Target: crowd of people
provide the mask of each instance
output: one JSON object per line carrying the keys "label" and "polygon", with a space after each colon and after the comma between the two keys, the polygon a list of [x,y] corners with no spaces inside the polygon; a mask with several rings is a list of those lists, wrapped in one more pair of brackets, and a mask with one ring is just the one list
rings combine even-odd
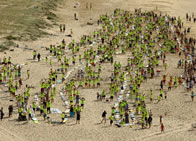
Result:
{"label": "crowd of people", "polygon": [[[80,123],[81,112],[84,108],[85,98],[80,95],[80,88],[98,88],[101,86],[104,72],[101,66],[105,63],[110,63],[113,69],[110,77],[110,83],[107,89],[103,89],[101,93],[97,93],[97,98],[100,102],[105,101],[113,102],[114,104],[109,115],[110,125],[115,124],[118,128],[128,124],[131,128],[135,124],[140,124],[142,128],[151,128],[153,118],[153,114],[146,104],[148,96],[151,104],[155,101],[160,102],[163,98],[167,99],[167,93],[185,82],[188,93],[191,90],[191,99],[194,100],[194,92],[192,91],[195,81],[194,75],[196,62],[194,58],[194,47],[196,40],[192,38],[188,38],[187,34],[190,32],[190,28],[184,28],[183,23],[180,17],[176,18],[151,11],[146,12],[142,12],[141,9],[136,9],[134,13],[116,8],[112,16],[102,15],[97,22],[101,29],[94,31],[92,35],[83,35],[78,43],[73,39],[67,46],[64,39],[59,46],[51,45],[48,49],[48,56],[44,57],[47,65],[49,58],[50,70],[48,78],[42,79],[40,86],[39,99],[39,104],[35,100],[31,103],[28,102],[31,92],[31,87],[26,85],[24,94],[18,94],[16,89],[20,89],[22,85],[21,72],[22,66],[11,64],[11,57],[3,59],[0,72],[0,84],[7,84],[11,95],[16,97],[19,116],[19,120],[25,120],[27,115],[29,120],[35,115],[36,111],[40,111],[40,115],[45,119],[49,119],[49,115],[54,102],[57,91],[62,91],[65,98],[62,102],[68,101],[69,116],[66,112],[61,112],[62,124],[66,118],[76,118],[76,124]],[[163,77],[160,81],[160,93],[157,95],[154,94],[152,89],[147,93],[143,93],[140,88],[142,84],[148,79],[153,79],[160,74],[159,66],[163,66],[161,73]],[[169,66],[166,60],[167,55],[172,53],[179,55],[180,59],[176,67],[184,70],[183,75],[177,76],[168,76],[166,72]],[[118,54],[129,55],[126,66],[115,60]],[[78,66],[78,71],[74,78],[67,79],[68,71],[75,66]],[[33,50],[33,59],[38,59],[38,62],[41,61],[41,55]],[[56,86],[58,83],[59,77],[63,86],[62,90],[57,90]],[[102,121],[106,123],[107,111],[102,112]],[[67,47],[72,53],[71,59],[64,51]],[[58,60],[57,64],[59,68],[53,69],[54,57]],[[65,25],[60,25],[60,32],[65,32]],[[164,130],[164,125],[161,119],[160,125],[162,133]],[[30,79],[30,72],[27,70],[27,79]],[[13,108],[9,107],[10,111],[13,111]],[[190,18],[187,13],[187,20]],[[163,88],[168,85],[167,89]],[[3,108],[0,112],[3,113]]]}

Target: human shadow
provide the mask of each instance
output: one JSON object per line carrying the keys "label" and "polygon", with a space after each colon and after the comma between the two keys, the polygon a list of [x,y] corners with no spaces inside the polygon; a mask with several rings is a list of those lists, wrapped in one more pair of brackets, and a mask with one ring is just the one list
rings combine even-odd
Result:
{"label": "human shadow", "polygon": [[15,124],[15,125],[19,126],[28,124],[28,121],[26,121],[21,123]]}
{"label": "human shadow", "polygon": [[68,37],[72,37],[72,35],[70,34],[64,36]]}
{"label": "human shadow", "polygon": [[191,103],[192,101],[190,99],[189,101],[185,101],[185,103]]}
{"label": "human shadow", "polygon": [[102,128],[108,128],[112,126],[110,125],[106,125],[108,126],[102,126]]}
{"label": "human shadow", "polygon": [[94,125],[98,125],[102,124],[100,121],[99,123],[95,123]]}

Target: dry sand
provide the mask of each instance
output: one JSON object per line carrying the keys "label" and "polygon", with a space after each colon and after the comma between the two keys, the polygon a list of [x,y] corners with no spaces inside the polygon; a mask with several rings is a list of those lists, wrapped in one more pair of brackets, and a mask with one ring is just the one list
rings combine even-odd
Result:
{"label": "dry sand", "polygon": [[[143,140],[156,141],[196,141],[196,131],[191,131],[191,124],[195,123],[196,111],[195,112],[196,102],[190,102],[190,94],[185,92],[184,86],[182,86],[168,93],[168,100],[164,100],[157,104],[148,104],[148,109],[151,109],[153,113],[153,125],[151,129],[147,129],[141,130],[139,126],[119,128],[109,126],[109,120],[106,125],[99,124],[101,118],[101,113],[105,110],[110,114],[112,103],[95,102],[97,92],[102,90],[106,86],[102,85],[100,89],[83,89],[79,92],[86,98],[85,108],[81,115],[81,125],[75,125],[75,120],[69,120],[68,123],[61,125],[49,125],[44,121],[42,117],[38,117],[39,123],[38,125],[31,121],[27,122],[17,122],[17,111],[12,118],[5,118],[0,124],[0,141],[61,141],[65,140],[76,141],[102,141],[106,140],[113,141]],[[100,14],[111,13],[116,8],[126,9],[132,11],[136,8],[141,8],[144,10],[155,10],[157,5],[159,11],[166,12],[171,15],[181,16],[185,22],[185,16],[186,12],[190,13],[195,12],[196,1],[192,0],[164,0],[160,1],[156,0],[152,1],[152,0],[101,0],[64,0],[64,4],[60,5],[58,11],[55,13],[62,19],[59,24],[64,23],[66,24],[66,34],[70,34],[70,29],[73,29],[73,39],[77,40],[84,34],[88,34],[98,28],[97,24],[92,26],[85,24],[91,19],[95,23]],[[59,27],[55,27],[47,31],[54,35],[52,36],[31,42],[18,42],[20,48],[14,48],[14,52],[6,51],[5,55],[2,51],[0,54],[0,58],[11,56],[14,63],[22,64],[29,63],[23,67],[23,78],[26,78],[26,70],[30,68],[31,78],[23,83],[35,86],[36,88],[31,91],[32,95],[39,91],[40,84],[40,80],[47,76],[50,67],[43,60],[40,63],[31,61],[32,55],[32,49],[36,49],[44,57],[48,55],[48,52],[40,46],[49,47],[50,44],[60,43],[63,38],[69,44],[71,38],[65,37],[63,33],[59,33]],[[167,71],[169,74],[176,75],[180,74],[182,70],[176,70],[176,66],[178,59],[178,55],[168,55],[167,59],[169,67]],[[8,93],[4,92],[4,87],[0,91],[0,106],[3,106],[6,114],[8,113],[7,108],[9,104],[14,103],[8,101],[11,99]],[[160,78],[155,78],[142,85],[142,90],[147,93],[151,88],[155,89],[159,87]],[[53,107],[62,110],[64,109],[63,103],[57,93]],[[159,115],[164,115],[163,120],[165,124],[165,133],[160,135]],[[185,26],[191,26],[192,29],[191,36],[196,37],[196,24],[184,22]],[[115,59],[123,63],[127,59],[127,55],[118,55]],[[102,71],[107,73],[107,72],[111,71],[107,64],[104,64]],[[87,2],[93,4],[93,7],[91,11],[85,8]],[[77,22],[72,18],[75,11],[79,15],[79,19]],[[53,115],[53,120],[61,121],[61,115]],[[80,3],[79,8],[73,8],[76,2]],[[71,52],[67,49],[67,56],[71,57]],[[62,86],[58,86],[58,92]],[[74,67],[75,66],[71,66],[70,70]],[[27,49],[23,48],[27,45]],[[168,113],[165,117],[164,113]],[[58,66],[54,66],[55,69]]]}

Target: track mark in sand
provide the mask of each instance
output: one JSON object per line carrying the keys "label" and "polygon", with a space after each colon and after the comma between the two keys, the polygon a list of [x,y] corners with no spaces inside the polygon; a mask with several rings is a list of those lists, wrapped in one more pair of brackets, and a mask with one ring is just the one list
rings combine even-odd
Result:
{"label": "track mark in sand", "polygon": [[157,4],[142,4],[142,6],[149,7],[156,7],[156,6],[160,8],[170,8],[170,6],[169,5]]}
{"label": "track mark in sand", "polygon": [[157,137],[165,136],[169,134],[176,133],[188,130],[190,128],[190,124],[187,124],[187,125],[175,128],[168,130],[167,131],[163,133],[159,132],[155,132],[151,134],[150,134],[140,137],[134,139],[131,141],[145,141],[150,140]]}
{"label": "track mark in sand", "polygon": [[157,1],[152,1],[152,3],[157,3],[166,4],[173,5],[174,3],[167,1],[159,1],[155,0]]}
{"label": "track mark in sand", "polygon": [[4,135],[10,139],[13,139],[10,141],[14,140],[23,141],[26,141],[24,139],[9,131],[5,129],[1,128],[0,129],[0,134]]}
{"label": "track mark in sand", "polygon": [[171,7],[174,3],[166,1],[162,1],[152,0],[154,1],[150,1],[152,2],[147,4],[142,4],[143,6],[148,7],[155,7],[162,8],[166,8],[170,9]]}

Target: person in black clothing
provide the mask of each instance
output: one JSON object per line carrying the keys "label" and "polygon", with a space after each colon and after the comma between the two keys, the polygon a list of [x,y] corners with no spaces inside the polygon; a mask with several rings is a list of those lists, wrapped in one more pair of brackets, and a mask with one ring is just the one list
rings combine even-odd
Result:
{"label": "person in black clothing", "polygon": [[77,20],[77,16],[75,12],[74,15],[74,19]]}
{"label": "person in black clothing", "polygon": [[76,112],[76,125],[77,123],[80,124],[80,112]]}
{"label": "person in black clothing", "polygon": [[4,116],[3,108],[1,108],[0,112],[1,118],[1,122]]}
{"label": "person in black clothing", "polygon": [[151,128],[152,120],[152,116],[150,114],[148,120],[149,128]]}
{"label": "person in black clothing", "polygon": [[104,125],[106,122],[106,117],[107,113],[104,109],[104,112],[102,114],[102,118],[103,118],[101,122],[101,124],[104,120],[105,121]]}
{"label": "person in black clothing", "polygon": [[65,24],[63,24],[63,32],[65,32],[66,28]]}
{"label": "person in black clothing", "polygon": [[40,53],[39,52],[37,56],[38,60],[39,62],[41,57]]}
{"label": "person in black clothing", "polygon": [[125,123],[129,123],[129,115],[127,111],[125,113]]}
{"label": "person in black clothing", "polygon": [[160,85],[160,87],[163,91],[163,81],[161,79]]}
{"label": "person in black clothing", "polygon": [[9,113],[9,117],[13,116],[12,115],[13,110],[13,106],[11,105],[9,105],[8,109]]}
{"label": "person in black clothing", "polygon": [[100,96],[99,92],[97,92],[97,101],[101,99],[100,97],[101,95]]}

